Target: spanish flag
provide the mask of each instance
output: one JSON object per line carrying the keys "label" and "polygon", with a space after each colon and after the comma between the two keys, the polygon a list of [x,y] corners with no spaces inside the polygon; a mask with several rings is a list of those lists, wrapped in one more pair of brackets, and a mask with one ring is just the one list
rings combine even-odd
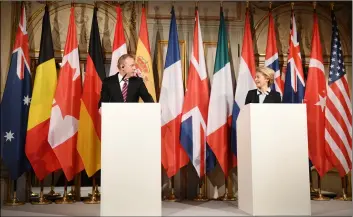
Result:
{"label": "spanish flag", "polygon": [[140,70],[144,80],[146,86],[149,92],[153,98],[156,103],[156,93],[155,88],[154,77],[152,69],[152,61],[150,51],[147,23],[146,17],[145,6],[143,6],[142,10],[141,19],[141,23],[140,28],[139,37],[136,54],[136,64],[138,69]]}
{"label": "spanish flag", "polygon": [[42,31],[38,66],[36,72],[32,96],[29,113],[26,142],[25,151],[28,158],[38,179],[42,180],[50,173],[61,168],[60,164],[48,141],[48,135],[51,112],[52,105],[57,83],[57,74],[55,62],[51,31],[48,6],[46,6],[42,24]]}
{"label": "spanish flag", "polygon": [[93,14],[91,31],[90,36],[89,52],[87,58],[87,63],[83,89],[83,93],[81,99],[80,116],[79,121],[77,149],[83,161],[88,177],[90,177],[96,173],[101,167],[101,117],[98,108],[102,83],[106,75],[105,74],[103,56],[98,25],[97,18],[97,9],[95,6]]}

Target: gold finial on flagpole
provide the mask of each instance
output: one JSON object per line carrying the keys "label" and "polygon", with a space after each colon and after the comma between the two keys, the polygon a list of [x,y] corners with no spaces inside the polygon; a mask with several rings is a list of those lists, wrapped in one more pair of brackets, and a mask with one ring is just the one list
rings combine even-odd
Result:
{"label": "gold finial on flagpole", "polygon": [[198,8],[198,1],[195,1],[195,7]]}
{"label": "gold finial on flagpole", "polygon": [[223,1],[220,1],[220,7],[223,7]]}
{"label": "gold finial on flagpole", "polygon": [[272,1],[270,1],[269,4],[269,10],[272,10]]}
{"label": "gold finial on flagpole", "polygon": [[249,8],[249,1],[246,1],[246,8]]}
{"label": "gold finial on flagpole", "polygon": [[330,5],[332,12],[334,9],[334,2],[331,2]]}
{"label": "gold finial on flagpole", "polygon": [[294,8],[294,2],[291,2],[291,10],[295,9]]}
{"label": "gold finial on flagpole", "polygon": [[315,0],[313,3],[313,7],[315,11],[316,10],[316,6],[317,4]]}

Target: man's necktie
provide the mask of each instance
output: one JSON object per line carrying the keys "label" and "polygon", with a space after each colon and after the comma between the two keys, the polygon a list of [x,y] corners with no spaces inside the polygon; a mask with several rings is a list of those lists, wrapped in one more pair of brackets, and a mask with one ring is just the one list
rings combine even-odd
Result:
{"label": "man's necktie", "polygon": [[126,102],[127,94],[128,87],[127,82],[129,80],[125,79],[124,80],[124,85],[123,83],[122,93],[124,101],[125,102]]}

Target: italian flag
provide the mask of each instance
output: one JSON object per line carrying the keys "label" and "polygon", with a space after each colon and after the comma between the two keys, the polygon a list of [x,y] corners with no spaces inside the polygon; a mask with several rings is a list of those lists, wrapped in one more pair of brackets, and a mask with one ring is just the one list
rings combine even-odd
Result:
{"label": "italian flag", "polygon": [[226,177],[228,176],[228,172],[231,161],[230,160],[231,155],[230,152],[230,129],[233,104],[233,92],[231,71],[228,50],[228,41],[224,17],[222,8],[221,6],[219,32],[214,71],[209,106],[207,133],[207,142],[214,153]]}

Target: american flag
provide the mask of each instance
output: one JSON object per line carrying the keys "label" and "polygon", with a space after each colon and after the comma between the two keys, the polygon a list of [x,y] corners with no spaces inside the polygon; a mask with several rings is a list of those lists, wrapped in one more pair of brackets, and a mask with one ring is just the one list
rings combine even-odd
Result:
{"label": "american flag", "polygon": [[340,40],[337,22],[333,10],[332,12],[332,28],[331,51],[327,92],[326,108],[325,113],[325,127],[326,153],[328,158],[337,169],[342,177],[345,175],[352,169],[352,111],[349,90],[343,58],[342,48]]}

